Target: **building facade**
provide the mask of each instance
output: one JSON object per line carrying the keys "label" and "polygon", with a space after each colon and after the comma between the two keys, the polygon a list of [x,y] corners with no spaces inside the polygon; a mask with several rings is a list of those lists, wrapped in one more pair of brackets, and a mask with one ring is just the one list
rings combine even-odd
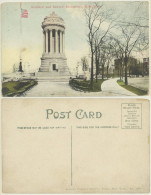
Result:
{"label": "building facade", "polygon": [[144,71],[146,75],[149,75],[149,58],[143,58]]}

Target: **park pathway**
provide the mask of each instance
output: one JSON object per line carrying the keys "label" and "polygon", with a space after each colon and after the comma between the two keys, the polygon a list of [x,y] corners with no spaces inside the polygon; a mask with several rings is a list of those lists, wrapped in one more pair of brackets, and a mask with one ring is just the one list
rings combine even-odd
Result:
{"label": "park pathway", "polygon": [[137,95],[129,91],[118,85],[117,80],[120,78],[114,78],[112,79],[111,79],[104,81],[101,87],[103,93],[107,93],[111,96],[115,96],[113,95],[118,96],[118,95],[121,96],[135,96]]}
{"label": "park pathway", "polygon": [[98,92],[87,92],[77,91],[71,88],[69,84],[69,82],[60,82],[42,81],[38,81],[38,85],[35,86],[29,90],[25,92],[22,96],[27,97],[67,97],[78,97],[83,96],[81,97],[88,96],[95,96],[97,97],[105,95],[109,96],[107,95],[109,94],[102,94],[102,91]]}
{"label": "park pathway", "polygon": [[39,81],[38,84],[20,96],[27,97],[67,97],[65,96],[72,97],[87,97],[85,96],[94,97],[113,96],[134,96],[136,95],[119,86],[116,81],[118,80],[116,79],[110,79],[108,80],[103,82],[102,87],[100,86],[102,89],[102,91],[98,92],[87,92],[77,91],[73,89],[70,87],[68,82],[59,82],[43,81]]}

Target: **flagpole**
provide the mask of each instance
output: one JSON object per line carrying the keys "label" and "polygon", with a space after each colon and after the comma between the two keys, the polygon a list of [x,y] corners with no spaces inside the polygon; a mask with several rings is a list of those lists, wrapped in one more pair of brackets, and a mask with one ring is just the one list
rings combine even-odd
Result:
{"label": "flagpole", "polygon": [[22,10],[22,2],[20,2],[20,61],[22,57],[22,16],[21,18]]}

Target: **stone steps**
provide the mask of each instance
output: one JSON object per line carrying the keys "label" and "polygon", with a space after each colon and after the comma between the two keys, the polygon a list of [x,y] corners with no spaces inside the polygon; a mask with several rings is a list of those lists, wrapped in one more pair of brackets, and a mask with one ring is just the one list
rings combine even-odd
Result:
{"label": "stone steps", "polygon": [[60,75],[60,72],[37,72],[36,75],[38,77],[51,77],[51,78],[55,77],[53,78],[58,77],[62,77],[63,75],[63,77],[67,76],[65,75],[70,76],[70,74],[65,72],[62,72]]}
{"label": "stone steps", "polygon": [[45,67],[46,68],[41,67],[39,70],[39,72],[48,72],[48,74],[52,74],[52,75],[56,74],[69,73],[69,69],[67,68],[61,68],[59,71],[59,72],[54,71],[50,72],[49,73],[49,69]]}
{"label": "stone steps", "polygon": [[47,64],[42,64],[41,67],[48,67],[49,69],[49,65]]}
{"label": "stone steps", "polygon": [[48,69],[49,71],[49,67],[42,67],[41,65],[40,69]]}
{"label": "stone steps", "polygon": [[46,69],[40,68],[39,71],[42,72],[49,72],[49,69],[47,67]]}

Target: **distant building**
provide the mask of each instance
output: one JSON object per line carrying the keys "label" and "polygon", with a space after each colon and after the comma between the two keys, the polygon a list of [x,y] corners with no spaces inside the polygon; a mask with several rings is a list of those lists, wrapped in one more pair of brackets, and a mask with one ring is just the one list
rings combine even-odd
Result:
{"label": "distant building", "polygon": [[[130,57],[128,63],[127,68],[128,74],[129,76],[134,75],[143,75],[141,76],[148,75],[149,73],[149,58],[145,58],[143,59],[143,63],[139,61],[135,58],[134,57]],[[122,67],[122,72],[124,73],[125,71],[124,64],[125,63],[120,60],[121,59],[115,59],[114,62],[115,69],[115,73],[119,75],[121,70]],[[123,63],[123,66],[122,64]]]}
{"label": "distant building", "polygon": [[144,71],[148,76],[149,74],[149,58],[143,58]]}
{"label": "distant building", "polygon": [[15,63],[13,66],[13,73],[19,72],[18,71],[19,69]]}
{"label": "distant building", "polygon": [[23,72],[22,63],[22,59],[20,59],[19,68],[18,72]]}

